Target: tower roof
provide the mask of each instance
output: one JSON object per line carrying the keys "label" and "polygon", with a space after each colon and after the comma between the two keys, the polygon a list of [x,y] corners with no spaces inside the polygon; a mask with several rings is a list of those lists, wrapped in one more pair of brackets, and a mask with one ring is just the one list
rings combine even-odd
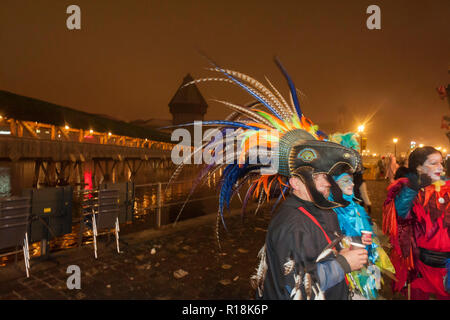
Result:
{"label": "tower roof", "polygon": [[182,83],[173,97],[169,103],[169,107],[173,107],[177,105],[193,105],[202,106],[206,113],[207,104],[196,85],[194,84],[188,86],[183,88],[184,85],[194,80],[192,76],[188,73],[184,78]]}

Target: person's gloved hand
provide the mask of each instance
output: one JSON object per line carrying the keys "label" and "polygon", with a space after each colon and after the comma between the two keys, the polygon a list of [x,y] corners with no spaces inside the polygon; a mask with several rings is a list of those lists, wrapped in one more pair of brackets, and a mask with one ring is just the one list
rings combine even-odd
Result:
{"label": "person's gloved hand", "polygon": [[412,190],[419,191],[420,189],[425,187],[431,184],[431,179],[428,175],[424,174],[421,174],[420,176],[415,173],[410,173],[406,174],[406,178],[408,178],[409,182],[409,186]]}

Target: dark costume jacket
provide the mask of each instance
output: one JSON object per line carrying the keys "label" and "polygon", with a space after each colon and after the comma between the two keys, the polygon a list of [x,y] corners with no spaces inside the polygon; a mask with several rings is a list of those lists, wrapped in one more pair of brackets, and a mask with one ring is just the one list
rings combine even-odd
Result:
{"label": "dark costume jacket", "polygon": [[[263,299],[292,299],[292,290],[296,285],[294,274],[310,273],[313,282],[324,284],[328,282],[327,288],[324,292],[325,299],[348,299],[348,287],[345,281],[345,273],[350,271],[350,267],[344,257],[330,254],[326,260],[334,262],[335,270],[329,269],[320,275],[316,260],[321,252],[329,243],[320,227],[314,223],[312,219],[298,208],[302,207],[314,217],[332,241],[336,238],[335,232],[341,233],[337,217],[333,210],[321,210],[311,202],[305,201],[291,194],[286,199],[270,222],[266,239],[266,259],[268,268],[264,283]],[[294,271],[286,275],[285,265],[289,260],[294,261]],[[308,295],[303,285],[301,298],[305,299]],[[313,293],[311,299],[315,299]]]}

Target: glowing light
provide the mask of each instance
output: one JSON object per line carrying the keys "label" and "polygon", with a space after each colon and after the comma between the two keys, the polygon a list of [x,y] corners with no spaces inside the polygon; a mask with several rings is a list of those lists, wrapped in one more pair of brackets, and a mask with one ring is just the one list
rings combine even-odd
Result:
{"label": "glowing light", "polygon": [[91,129],[89,131],[91,135],[93,132],[93,130]]}
{"label": "glowing light", "polygon": [[398,138],[394,138],[393,141],[395,143],[399,142],[398,141]]}
{"label": "glowing light", "polygon": [[68,130],[69,130],[70,127],[67,125],[65,125],[65,129]]}
{"label": "glowing light", "polygon": [[425,147],[424,146],[424,144],[419,144],[419,148]]}
{"label": "glowing light", "polygon": [[110,132],[109,131],[108,136],[111,136],[113,134]]}
{"label": "glowing light", "polygon": [[359,125],[358,128],[358,132],[362,133],[363,131],[364,133],[365,127],[362,123],[362,125]]}
{"label": "glowing light", "polygon": [[85,171],[84,174],[84,179],[86,184],[85,186],[85,190],[89,190],[92,189],[93,185],[92,172],[88,171]]}

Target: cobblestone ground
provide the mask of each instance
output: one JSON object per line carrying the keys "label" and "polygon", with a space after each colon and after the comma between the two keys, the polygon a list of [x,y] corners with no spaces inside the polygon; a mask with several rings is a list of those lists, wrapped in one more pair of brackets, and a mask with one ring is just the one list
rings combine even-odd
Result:
{"label": "cobblestone ground", "polygon": [[[123,253],[116,253],[114,241],[109,242],[106,236],[100,237],[98,259],[94,258],[93,248],[89,245],[74,249],[69,249],[51,254],[49,259],[43,262],[32,258],[30,278],[26,278],[23,266],[23,261],[0,268],[0,299],[169,299],[253,299],[254,293],[250,286],[249,279],[257,265],[257,253],[263,244],[271,211],[267,208],[256,215],[250,209],[243,221],[239,214],[229,215],[226,220],[228,233],[221,228],[221,240],[222,252],[218,250],[215,232],[215,217],[212,215],[181,222],[175,227],[166,226],[159,230],[152,230],[122,235],[121,249]],[[368,181],[368,187],[373,204],[372,216],[377,224],[381,226],[381,205],[384,199],[387,183],[383,181]],[[70,274],[66,273],[68,265],[78,265],[81,271],[81,289],[68,289],[66,283]],[[385,298],[402,298],[392,296],[383,292]]]}

